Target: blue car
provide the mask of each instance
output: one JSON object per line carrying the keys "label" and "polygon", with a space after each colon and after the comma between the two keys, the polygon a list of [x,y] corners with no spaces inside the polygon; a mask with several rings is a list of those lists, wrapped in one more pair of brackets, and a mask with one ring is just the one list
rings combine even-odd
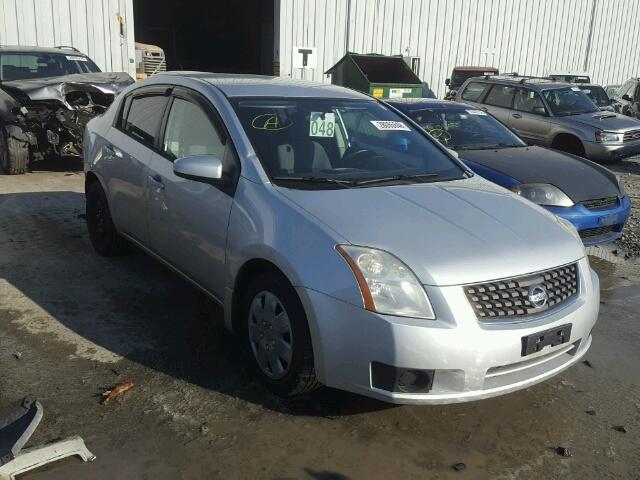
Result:
{"label": "blue car", "polygon": [[522,196],[572,223],[587,246],[609,243],[621,237],[623,228],[629,216],[631,204],[615,174],[603,166],[577,156],[537,146],[528,145],[507,127],[486,112],[462,103],[429,99],[398,99],[387,102],[413,120],[430,134],[450,149],[455,150],[463,161],[477,174]]}

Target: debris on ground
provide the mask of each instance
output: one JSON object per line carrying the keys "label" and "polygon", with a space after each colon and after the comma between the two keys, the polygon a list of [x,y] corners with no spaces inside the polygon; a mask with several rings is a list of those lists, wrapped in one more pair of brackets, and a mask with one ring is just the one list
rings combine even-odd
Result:
{"label": "debris on ground", "polygon": [[104,397],[102,403],[103,405],[107,405],[111,403],[118,397],[125,392],[134,387],[134,383],[130,382],[125,382],[117,385],[113,388],[104,392],[102,395]]}
{"label": "debris on ground", "polygon": [[618,426],[612,426],[613,430],[623,433],[627,433],[627,431],[625,427],[621,425],[616,425]]}
{"label": "debris on ground", "polygon": [[452,466],[452,469],[456,471],[464,471],[466,468],[466,464],[465,464],[461,462],[459,463],[457,463]]}
{"label": "debris on ground", "polygon": [[18,360],[21,360],[22,358],[22,353],[20,352],[15,352],[14,354],[13,352],[13,357]]}
{"label": "debris on ground", "polygon": [[566,457],[572,457],[572,453],[570,449],[566,447],[558,446],[556,449],[556,453],[561,456]]}
{"label": "debris on ground", "polygon": [[584,360],[582,363],[586,366],[590,368],[593,368],[593,366],[589,360]]}
{"label": "debris on ground", "polygon": [[596,416],[597,414],[596,410],[592,409],[589,409],[585,411],[585,413],[592,416]]}
{"label": "debris on ground", "polygon": [[631,213],[628,221],[624,228],[622,238],[616,242],[619,250],[618,254],[626,259],[634,258],[640,256],[640,183],[638,180],[638,174],[640,174],[640,163],[637,157],[626,159],[617,165],[610,166],[616,172],[627,194],[631,200]]}

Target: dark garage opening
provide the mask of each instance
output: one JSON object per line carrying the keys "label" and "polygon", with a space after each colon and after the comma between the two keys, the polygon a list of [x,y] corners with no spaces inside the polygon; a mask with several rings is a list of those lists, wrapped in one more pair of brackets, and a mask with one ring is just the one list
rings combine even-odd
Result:
{"label": "dark garage opening", "polygon": [[168,70],[191,70],[221,72],[273,74],[274,15],[274,0],[268,0],[183,0],[179,2],[172,0],[134,0],[135,41],[160,46],[165,52]]}

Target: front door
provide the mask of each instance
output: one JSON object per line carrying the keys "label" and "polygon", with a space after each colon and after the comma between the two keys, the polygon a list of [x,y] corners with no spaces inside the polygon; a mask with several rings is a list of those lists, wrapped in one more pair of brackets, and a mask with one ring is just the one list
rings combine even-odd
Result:
{"label": "front door", "polygon": [[509,113],[507,125],[528,142],[532,143],[545,145],[549,142],[547,137],[551,129],[548,114],[540,96],[538,93],[526,88],[517,88],[514,100],[513,110]]}
{"label": "front door", "polygon": [[224,291],[224,271],[228,220],[234,198],[228,193],[212,185],[179,177],[173,173],[173,163],[176,159],[193,155],[215,155],[223,161],[223,169],[234,169],[237,161],[230,140],[224,132],[211,104],[194,92],[175,88],[166,120],[160,152],[152,154],[149,166],[148,184],[149,212],[149,235],[152,249],[167,261],[222,300]]}

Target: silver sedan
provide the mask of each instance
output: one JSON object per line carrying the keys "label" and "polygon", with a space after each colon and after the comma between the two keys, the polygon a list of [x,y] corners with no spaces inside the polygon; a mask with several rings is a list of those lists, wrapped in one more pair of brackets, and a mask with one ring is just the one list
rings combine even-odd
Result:
{"label": "silver sedan", "polygon": [[258,377],[274,392],[287,396],[308,392],[322,384],[398,403],[448,403],[481,399],[521,389],[551,377],[575,363],[588,351],[599,306],[599,283],[573,226],[506,190],[473,175],[455,156],[396,110],[353,90],[277,78],[196,73],[159,74],[124,91],[104,115],[91,121],[86,129],[84,145],[88,229],[96,252],[108,256],[124,254],[132,243],[150,254],[224,306],[226,326],[238,334]]}

